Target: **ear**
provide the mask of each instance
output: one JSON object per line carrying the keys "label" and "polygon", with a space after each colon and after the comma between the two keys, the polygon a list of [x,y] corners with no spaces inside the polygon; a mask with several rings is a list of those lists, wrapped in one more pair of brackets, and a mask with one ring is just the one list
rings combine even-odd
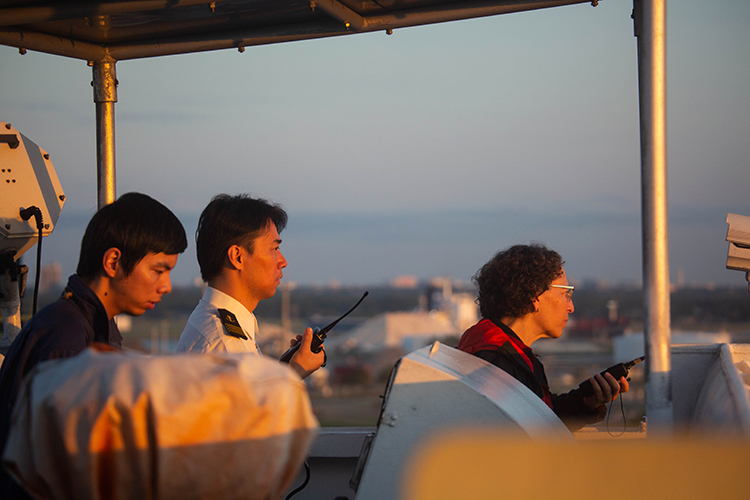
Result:
{"label": "ear", "polygon": [[122,270],[122,265],[121,261],[122,255],[120,249],[113,247],[105,251],[102,263],[104,274],[110,278],[114,278],[118,271],[118,270]]}
{"label": "ear", "polygon": [[539,297],[535,297],[537,298],[533,299],[532,303],[534,310],[534,312],[538,312],[539,310],[540,304]]}
{"label": "ear", "polygon": [[244,258],[244,253],[242,247],[237,245],[233,245],[228,248],[227,252],[227,256],[230,266],[231,267],[238,270],[242,269]]}

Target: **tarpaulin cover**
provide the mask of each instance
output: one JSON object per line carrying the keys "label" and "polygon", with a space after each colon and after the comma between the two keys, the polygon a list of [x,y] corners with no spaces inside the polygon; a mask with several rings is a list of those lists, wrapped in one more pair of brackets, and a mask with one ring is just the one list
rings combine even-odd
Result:
{"label": "tarpaulin cover", "polygon": [[196,355],[148,356],[132,353],[109,353],[88,349],[75,358],[42,363],[26,378],[16,407],[3,463],[35,497],[47,499],[210,499],[279,499],[297,472],[318,429],[303,382],[288,366],[256,355]]}

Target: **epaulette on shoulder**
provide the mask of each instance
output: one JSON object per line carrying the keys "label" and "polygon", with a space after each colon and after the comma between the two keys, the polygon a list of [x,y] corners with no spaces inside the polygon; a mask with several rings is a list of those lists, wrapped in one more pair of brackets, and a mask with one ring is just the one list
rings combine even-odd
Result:
{"label": "epaulette on shoulder", "polygon": [[225,328],[227,334],[234,337],[246,340],[248,340],[248,338],[244,333],[240,325],[239,324],[235,315],[229,311],[225,309],[218,309],[220,320]]}

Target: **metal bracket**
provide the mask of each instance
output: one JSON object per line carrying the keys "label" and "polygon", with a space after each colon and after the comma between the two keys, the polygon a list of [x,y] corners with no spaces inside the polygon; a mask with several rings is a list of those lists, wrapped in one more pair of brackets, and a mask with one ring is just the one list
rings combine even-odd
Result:
{"label": "metal bracket", "polygon": [[7,143],[11,149],[16,149],[20,144],[19,137],[15,134],[0,134],[0,143]]}

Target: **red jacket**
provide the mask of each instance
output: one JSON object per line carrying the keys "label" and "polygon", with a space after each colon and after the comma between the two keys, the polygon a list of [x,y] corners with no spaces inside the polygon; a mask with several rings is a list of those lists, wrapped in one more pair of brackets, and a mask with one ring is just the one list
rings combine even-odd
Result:
{"label": "red jacket", "polygon": [[508,326],[501,323],[484,319],[467,330],[462,336],[457,347],[458,349],[486,360],[505,371],[525,385],[544,401],[566,425],[571,430],[576,430],[590,423],[601,421],[606,415],[606,407],[603,405],[592,411],[584,403],[580,389],[576,389],[564,394],[552,394],[549,388],[543,365],[532,352]]}
{"label": "red jacket", "polygon": [[[460,350],[473,355],[483,351],[489,351],[495,359],[497,351],[505,353],[504,358],[512,362],[512,366],[496,364],[485,356],[478,356],[492,362],[515,377],[539,396],[553,410],[552,395],[549,389],[543,366],[532,352],[509,327],[501,323],[497,325],[490,320],[484,319],[467,330],[462,336],[457,347]],[[518,368],[522,368],[522,373],[517,374]]]}

